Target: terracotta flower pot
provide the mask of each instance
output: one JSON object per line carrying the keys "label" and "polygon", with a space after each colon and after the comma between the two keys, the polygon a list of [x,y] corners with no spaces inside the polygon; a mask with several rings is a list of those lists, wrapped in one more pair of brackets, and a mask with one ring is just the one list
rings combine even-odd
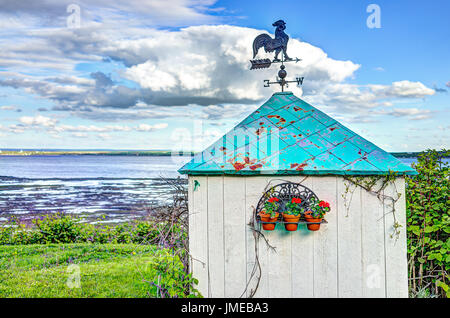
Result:
{"label": "terracotta flower pot", "polygon": [[273,217],[270,216],[270,214],[262,213],[259,214],[262,222],[273,222],[271,223],[262,223],[262,225],[263,229],[267,231],[271,231],[275,229],[275,227],[279,214],[280,213],[275,213],[277,214]]}
{"label": "terracotta flower pot", "polygon": [[285,223],[285,229],[288,231],[296,231],[298,227],[297,221],[298,222],[300,218],[300,215],[294,216],[296,215],[283,214],[283,218],[284,222],[293,222],[291,223]]}
{"label": "terracotta flower pot", "polygon": [[[323,218],[315,218],[311,216],[307,211],[305,214],[305,218],[307,222],[321,222]],[[312,231],[316,231],[320,229],[320,224],[307,224],[307,226],[308,230]]]}

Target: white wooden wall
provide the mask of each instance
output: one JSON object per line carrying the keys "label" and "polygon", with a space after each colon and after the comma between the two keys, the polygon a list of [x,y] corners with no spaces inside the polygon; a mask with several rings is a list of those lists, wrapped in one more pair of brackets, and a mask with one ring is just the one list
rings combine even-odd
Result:
{"label": "white wooden wall", "polygon": [[[402,194],[396,205],[396,218],[401,225],[399,238],[391,238],[394,222],[390,202],[383,203],[377,198],[358,187],[347,194],[347,202],[352,196],[350,206],[346,208],[342,195],[346,189],[343,177],[331,176],[320,177],[288,176],[256,176],[252,177],[210,176],[189,176],[189,235],[193,274],[199,281],[198,288],[204,297],[247,297],[257,281],[253,279],[246,293],[246,285],[251,276],[255,260],[255,245],[252,232],[247,224],[251,220],[253,212],[268,182],[273,186],[286,181],[299,182],[314,191],[320,199],[330,202],[332,211],[325,216],[327,222],[316,232],[307,231],[306,225],[299,225],[297,232],[286,232],[283,225],[278,225],[274,232],[263,231],[272,246],[276,246],[276,253],[268,249],[263,239],[259,239],[258,248],[262,273],[256,297],[407,297],[406,217],[405,212],[404,178],[398,178],[394,184],[385,189],[385,194],[396,196],[397,191]],[[194,180],[198,181],[200,185],[194,192]]]}

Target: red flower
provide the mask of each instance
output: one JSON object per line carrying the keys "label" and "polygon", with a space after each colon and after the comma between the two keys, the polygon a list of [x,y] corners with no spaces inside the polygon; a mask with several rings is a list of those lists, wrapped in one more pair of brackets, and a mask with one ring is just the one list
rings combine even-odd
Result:
{"label": "red flower", "polygon": [[271,198],[267,201],[270,203],[277,202],[280,200],[278,198],[274,197]]}
{"label": "red flower", "polygon": [[300,204],[302,201],[300,198],[292,198],[291,202],[294,203]]}
{"label": "red flower", "polygon": [[319,204],[319,206],[325,208],[329,208],[330,206],[330,204],[329,203],[324,201],[320,201]]}

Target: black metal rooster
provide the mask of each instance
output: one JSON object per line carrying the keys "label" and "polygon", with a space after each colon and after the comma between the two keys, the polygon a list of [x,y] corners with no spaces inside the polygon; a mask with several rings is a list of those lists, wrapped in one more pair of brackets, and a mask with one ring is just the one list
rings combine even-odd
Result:
{"label": "black metal rooster", "polygon": [[275,35],[275,39],[272,39],[269,35],[265,34],[261,34],[254,39],[253,46],[253,58],[255,58],[260,48],[264,47],[265,52],[271,52],[275,51],[275,57],[273,62],[278,62],[281,60],[277,57],[282,50],[284,56],[284,60],[288,61],[293,59],[289,58],[286,52],[287,48],[287,44],[289,40],[289,37],[284,31],[286,27],[286,23],[282,20],[279,20],[272,24],[276,27]]}

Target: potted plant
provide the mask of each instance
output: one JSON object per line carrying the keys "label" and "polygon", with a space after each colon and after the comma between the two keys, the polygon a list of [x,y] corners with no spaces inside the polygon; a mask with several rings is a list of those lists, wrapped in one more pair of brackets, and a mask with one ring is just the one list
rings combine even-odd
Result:
{"label": "potted plant", "polygon": [[310,208],[309,210],[305,212],[305,218],[307,222],[315,222],[307,224],[308,229],[311,231],[316,231],[320,229],[320,223],[322,220],[324,215],[330,211],[330,205],[329,203],[324,201],[320,201],[314,197],[310,199]]}
{"label": "potted plant", "polygon": [[301,204],[302,200],[300,198],[296,198],[294,197],[286,205],[287,210],[283,213],[283,219],[285,223],[285,229],[289,231],[296,231],[298,226],[298,222],[300,218],[301,214]]}
{"label": "potted plant", "polygon": [[263,229],[269,231],[270,231],[274,230],[279,214],[278,212],[279,204],[278,205],[279,200],[277,197],[273,197],[271,198],[265,202],[264,206],[264,210],[260,212],[260,217],[262,222],[271,222],[269,223],[262,223]]}

